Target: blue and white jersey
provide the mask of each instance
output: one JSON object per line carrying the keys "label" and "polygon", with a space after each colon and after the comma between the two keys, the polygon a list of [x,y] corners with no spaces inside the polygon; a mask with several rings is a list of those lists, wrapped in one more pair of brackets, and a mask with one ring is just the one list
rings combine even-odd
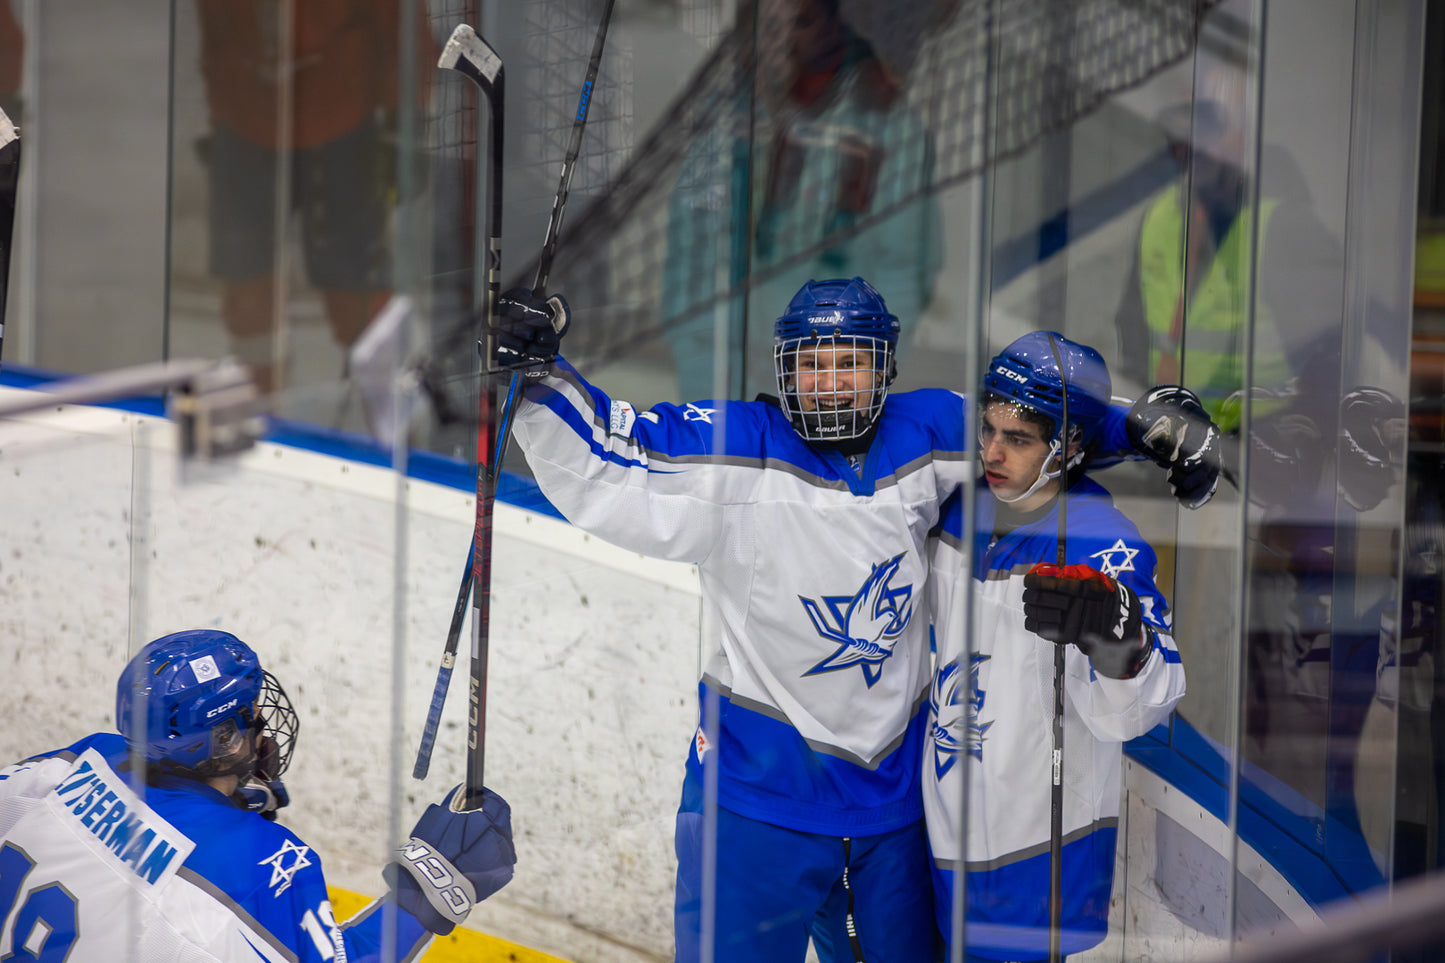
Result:
{"label": "blue and white jersey", "polygon": [[[225,963],[353,961],[381,959],[381,912],[373,912],[343,927],[334,921],[319,856],[285,827],[239,807],[212,788],[193,780],[173,779],[145,787],[143,799],[129,785],[130,749],[118,734],[94,734],[69,747],[0,770],[0,957],[158,963]],[[395,960],[417,959],[432,937],[410,914],[397,909]]]}
{"label": "blue and white jersey", "polygon": [[[972,578],[964,570],[963,499],[957,496],[946,507],[934,548],[931,592],[938,649],[922,784],[937,886],[936,905],[940,926],[948,933],[954,875],[962,862],[967,875],[968,951],[999,959],[1042,957],[1048,951],[1053,674],[1056,646],[1024,628],[1023,577],[1035,563],[1057,563],[1058,505],[1003,535],[994,536],[997,499],[982,485],[978,490]],[[1066,646],[1064,740],[1063,953],[1076,953],[1099,942],[1105,933],[1115,857],[1123,743],[1162,723],[1185,692],[1184,670],[1172,638],[1168,605],[1154,583],[1156,555],[1102,487],[1084,477],[1066,495],[1067,563],[1088,565],[1128,585],[1139,597],[1152,651],[1136,677],[1122,681],[1097,675],[1077,646]],[[966,647],[964,593],[971,592],[973,634]],[[967,849],[960,844],[967,770]]]}
{"label": "blue and white jersey", "polygon": [[928,615],[924,607],[927,539],[946,498],[975,467],[965,448],[964,397],[934,388],[889,395],[876,438],[856,470],[842,454],[817,450],[804,442],[778,408],[763,401],[663,404],[641,413],[590,385],[561,360],[556,374],[529,388],[515,420],[515,435],[545,495],[575,526],[635,552],[698,565],[706,620],[719,626],[720,648],[706,663],[700,689],[721,699],[716,746],[698,729],[688,763],[701,778],[701,759],[714,752],[720,768],[719,803],[736,813],[792,829],[836,835],[865,835],[893,830],[921,818],[917,785],[931,666]]}

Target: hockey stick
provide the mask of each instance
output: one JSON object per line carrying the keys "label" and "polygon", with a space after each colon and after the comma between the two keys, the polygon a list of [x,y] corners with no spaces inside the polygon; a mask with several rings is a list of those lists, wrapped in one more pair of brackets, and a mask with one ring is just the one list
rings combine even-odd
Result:
{"label": "hockey stick", "polygon": [[17,203],[21,142],[18,130],[4,112],[0,109],[0,356],[3,356],[3,339],[14,220]]}
{"label": "hockey stick", "polygon": [[[459,807],[462,812],[481,809],[484,791],[485,707],[489,635],[492,517],[497,478],[496,465],[489,462],[496,423],[494,389],[487,366],[495,351],[489,334],[479,394],[476,515],[466,581],[475,583],[469,694],[467,772]],[[475,83],[489,104],[488,137],[490,152],[487,175],[489,203],[487,218],[485,318],[490,328],[497,308],[501,254],[502,180],[505,76],[501,59],[467,24],[460,24],[454,30],[439,58],[438,67],[459,71]],[[434,717],[438,719],[449,679],[465,605],[465,595],[456,608],[428,720],[433,743],[435,738]]]}
{"label": "hockey stick", "polygon": [[[554,257],[572,177],[591,100],[592,91],[600,65],[604,42],[615,0],[607,0],[583,85],[557,192],[554,201],[533,286],[534,293],[541,295],[544,291]],[[478,539],[474,538],[460,584],[447,642],[413,771],[414,778],[422,779],[426,776],[453,665],[467,600],[473,588]],[[495,430],[495,452],[488,463],[492,498],[494,502],[497,476],[504,459],[520,384],[520,375],[513,372],[509,380],[508,391],[499,424]],[[484,606],[489,607],[490,537],[491,505],[485,509],[488,519],[487,545],[488,599]],[[488,363],[495,356],[490,342],[485,356]],[[479,459],[483,431],[479,428]],[[442,66],[448,66],[444,52]],[[492,292],[494,305],[496,292],[494,285]],[[459,26],[453,38],[464,29]],[[487,317],[493,321],[490,310]]]}
{"label": "hockey stick", "polygon": [[[1061,959],[1062,895],[1063,775],[1064,732],[1063,728],[1066,663],[1065,645],[1054,646],[1051,771],[1049,913],[1049,963],[1058,963]],[[1058,499],[1057,565],[1061,570],[1067,566],[1067,509],[1069,429],[1069,414],[1066,373],[1054,335],[1050,331],[1048,339],[1060,376],[1062,405],[1060,484]]]}
{"label": "hockey stick", "polygon": [[[543,297],[555,254],[574,169],[579,155],[582,137],[590,105],[593,88],[599,70],[610,19],[615,0],[606,0],[581,91],[568,146],[561,170],[558,189],[555,195],[532,288],[534,296]],[[520,384],[520,374],[513,372],[501,419],[497,443],[496,464],[500,465],[505,457]]]}

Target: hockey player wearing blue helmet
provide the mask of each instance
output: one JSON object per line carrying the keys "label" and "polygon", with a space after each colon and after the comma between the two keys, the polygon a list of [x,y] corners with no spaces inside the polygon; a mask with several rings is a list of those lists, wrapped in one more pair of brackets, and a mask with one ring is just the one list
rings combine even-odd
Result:
{"label": "hockey player wearing blue helmet", "polygon": [[[821,959],[908,963],[932,958],[935,941],[920,786],[932,661],[923,592],[928,574],[926,544],[943,504],[975,469],[964,397],[942,388],[890,393],[900,323],[871,284],[857,277],[805,283],[775,323],[776,397],[661,404],[641,412],[592,385],[557,353],[570,321],[566,299],[509,290],[499,303],[498,362],[523,374],[529,384],[515,417],[515,436],[542,491],[572,524],[629,550],[697,565],[706,625],[716,626],[717,648],[707,656],[699,685],[700,723],[690,743],[675,836],[678,864],[675,915],[677,958],[802,963],[811,938]],[[1103,444],[1129,451],[1124,412],[1111,410],[1113,433]],[[716,810],[707,805],[703,785],[716,786]],[[1180,452],[1195,452],[1181,436]]]}
{"label": "hockey player wearing blue helmet", "polygon": [[[969,571],[962,493],[945,506],[934,544],[929,587],[938,651],[922,777],[933,870],[937,921],[950,951],[961,941],[968,960],[1047,960],[1050,947],[1051,791],[1053,670],[1057,645],[1066,646],[1064,665],[1061,953],[1076,953],[1098,943],[1105,933],[1114,865],[1123,742],[1164,721],[1185,691],[1183,667],[1173,640],[1167,603],[1154,582],[1155,554],[1104,488],[1083,474],[1109,414],[1111,379],[1099,353],[1049,331],[1022,336],[992,360],[985,376],[978,416],[979,455],[986,483],[977,490],[973,554]],[[954,933],[953,906],[958,882],[964,880],[965,934]],[[972,593],[970,609],[958,603],[965,591]]]}
{"label": "hockey player wearing blue helmet", "polygon": [[384,872],[399,907],[389,928],[379,901],[342,925],[333,916],[320,860],[295,834],[274,819],[288,800],[281,780],[294,750],[299,721],[284,691],[250,647],[228,632],[206,629],[169,634],[145,646],[123,670],[116,690],[117,733],[99,733],[0,770],[0,951],[4,959],[279,961],[416,959],[435,934],[449,934],[474,905],[510,881],[514,860],[508,805],[489,791],[483,809],[459,814],[445,804],[430,807]]}

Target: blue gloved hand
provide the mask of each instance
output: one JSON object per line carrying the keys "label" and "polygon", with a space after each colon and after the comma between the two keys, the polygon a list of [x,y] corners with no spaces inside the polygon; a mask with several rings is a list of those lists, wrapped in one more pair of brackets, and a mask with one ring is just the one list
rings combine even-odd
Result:
{"label": "blue gloved hand", "polygon": [[493,329],[497,344],[497,363],[500,368],[515,371],[528,380],[539,379],[550,372],[559,352],[560,342],[570,325],[570,310],[563,296],[538,297],[524,286],[508,290],[499,297],[496,325]]}
{"label": "blue gloved hand", "polygon": [[456,925],[463,922],[475,904],[489,897],[511,880],[516,859],[508,803],[490,790],[485,790],[482,809],[463,813],[453,808],[464,797],[460,785],[451,791],[441,805],[430,805],[416,825],[408,842],[397,850],[393,861],[384,869],[384,877],[396,893],[399,905],[418,919],[428,930],[438,935],[448,935]]}
{"label": "blue gloved hand", "polygon": [[277,810],[290,804],[289,793],[280,779],[266,781],[253,775],[239,786],[234,795],[244,808],[260,813],[264,818],[275,821]]}

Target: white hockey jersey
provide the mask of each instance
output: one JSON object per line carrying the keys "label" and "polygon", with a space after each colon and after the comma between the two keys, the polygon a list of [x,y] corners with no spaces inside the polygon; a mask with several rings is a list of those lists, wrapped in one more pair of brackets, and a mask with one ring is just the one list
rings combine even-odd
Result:
{"label": "white hockey jersey", "polygon": [[[951,890],[961,860],[965,871],[968,953],[995,959],[1036,958],[1048,951],[1053,673],[1056,646],[1024,628],[1023,577],[1035,563],[1057,563],[1058,505],[1003,535],[993,536],[997,499],[983,486],[978,491],[972,578],[963,570],[965,541],[962,497],[946,506],[934,550],[931,589],[939,657],[930,700],[930,724],[922,781],[930,844],[935,866],[937,916],[945,934],[949,929]],[[1100,942],[1106,929],[1114,865],[1123,743],[1164,721],[1185,692],[1184,670],[1171,635],[1167,603],[1154,584],[1155,554],[1101,486],[1084,477],[1066,495],[1067,564],[1086,564],[1128,585],[1139,597],[1153,650],[1135,678],[1121,681],[1097,675],[1077,646],[1066,647],[1063,842],[1063,953],[1073,954]],[[972,639],[964,638],[963,592],[972,592]],[[960,846],[967,766],[967,849]]]}
{"label": "white hockey jersey", "polygon": [[764,401],[663,404],[641,413],[590,385],[562,360],[556,374],[529,388],[513,429],[544,494],[574,525],[630,550],[698,565],[705,615],[719,626],[720,648],[706,663],[700,689],[721,699],[716,744],[698,727],[688,764],[700,779],[702,757],[717,753],[720,804],[739,814],[792,829],[836,835],[869,835],[897,829],[922,817],[917,783],[931,667],[928,617],[923,608],[926,542],[943,503],[974,465],[965,450],[964,399],[954,392],[931,389],[889,395],[876,437],[857,470],[838,452],[822,452],[806,444],[778,408]]}
{"label": "white hockey jersey", "polygon": [[[196,781],[175,778],[145,787],[144,799],[131,789],[129,746],[118,734],[95,734],[62,751],[35,757],[0,771],[0,957],[130,963],[309,963],[380,960],[382,912],[370,912],[340,926],[334,921],[319,856],[284,826],[238,807],[215,790]],[[432,937],[413,916],[397,908],[394,960],[416,960]]]}

